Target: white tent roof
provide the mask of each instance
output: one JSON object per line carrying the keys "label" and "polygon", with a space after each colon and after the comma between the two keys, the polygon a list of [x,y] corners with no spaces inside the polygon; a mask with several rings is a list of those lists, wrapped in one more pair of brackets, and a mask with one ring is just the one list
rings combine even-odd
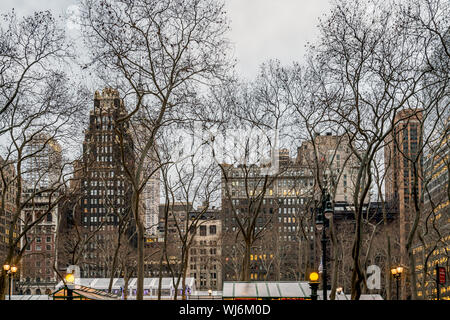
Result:
{"label": "white tent roof", "polygon": [[[384,300],[382,296],[378,294],[361,294],[359,301],[360,300]],[[335,299],[338,300],[351,300],[351,295],[349,294],[345,294],[341,293],[341,294],[336,293]],[[323,300],[323,292],[322,290],[318,290],[318,300]],[[328,297],[329,300],[330,298],[331,291],[329,290],[327,291]]]}
{"label": "white tent roof", "polygon": [[[75,283],[84,286],[101,290],[105,290],[108,289],[109,283],[110,278],[79,278],[81,279],[76,279]],[[144,278],[144,289],[157,289],[159,282],[159,278]],[[173,282],[173,278],[162,278],[162,289],[170,289],[174,288]],[[112,289],[119,289],[123,287],[124,283],[123,278],[114,278],[113,281]],[[128,289],[137,289],[137,278],[130,278],[128,284]],[[195,278],[190,277],[186,279],[186,286],[190,288],[194,288],[195,284]],[[60,288],[65,284],[61,281],[57,284],[56,288]],[[181,287],[181,279],[180,281],[179,287]]]}
{"label": "white tent roof", "polygon": [[[311,294],[311,290],[308,282],[286,282],[288,281],[276,282],[265,281],[263,282],[252,281],[250,282],[224,282],[223,287],[223,298],[236,298],[234,297],[249,298],[310,298]],[[383,298],[378,294],[362,294],[359,300],[383,300]],[[351,295],[341,294],[336,294],[336,300],[351,300]],[[323,295],[321,290],[318,290],[318,300],[322,300]],[[330,295],[331,291],[328,291],[328,298]]]}
{"label": "white tent roof", "polygon": [[[52,300],[52,297],[48,295],[12,295],[11,298],[11,300]],[[5,298],[8,299],[8,297]]]}
{"label": "white tent roof", "polygon": [[289,298],[305,298],[310,296],[311,292],[308,283],[304,282],[274,282],[267,281],[263,282],[224,282],[223,287],[223,298],[240,297],[272,298],[278,298],[282,297]]}

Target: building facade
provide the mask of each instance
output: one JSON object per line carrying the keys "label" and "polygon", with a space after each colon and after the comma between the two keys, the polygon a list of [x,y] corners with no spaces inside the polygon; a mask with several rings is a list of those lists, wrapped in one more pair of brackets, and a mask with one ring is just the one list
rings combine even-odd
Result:
{"label": "building facade", "polygon": [[[84,237],[91,237],[81,265],[82,277],[108,277],[110,273],[110,268],[114,253],[114,249],[117,245],[119,232],[124,232],[122,239],[130,237],[133,233],[131,207],[131,198],[132,192],[124,170],[125,165],[133,172],[133,145],[128,122],[118,120],[128,114],[117,90],[106,88],[100,93],[95,91],[94,102],[94,108],[90,111],[89,126],[85,133],[83,148],[82,170],[80,174],[80,222],[85,231]],[[122,155],[126,162],[122,161]]]}
{"label": "building facade", "polygon": [[[310,169],[313,173],[315,177],[322,180],[330,193],[334,194],[334,201],[352,203],[355,190],[355,184],[359,168],[359,164],[357,158],[354,154],[346,135],[334,135],[329,132],[324,135],[317,134],[312,141],[304,141],[298,149],[297,158],[297,163],[302,167]],[[321,193],[317,189],[319,185],[315,185],[315,192]],[[364,202],[370,202],[367,197]]]}
{"label": "building facade", "polygon": [[285,280],[300,279],[306,275],[301,270],[311,269],[316,262],[314,229],[312,223],[310,208],[312,202],[315,183],[313,173],[309,168],[300,165],[290,158],[288,150],[284,149],[279,151],[279,171],[273,175],[267,175],[264,166],[233,166],[222,163],[225,173],[222,174],[222,222],[224,235],[222,257],[224,281],[239,280],[243,255],[243,240],[239,222],[243,227],[257,235],[257,239],[254,243],[250,255],[250,280]]}
{"label": "building facade", "polygon": [[418,297],[425,299],[437,299],[436,272],[436,266],[445,267],[447,283],[439,286],[439,295],[441,299],[450,299],[450,282],[448,281],[450,274],[449,256],[450,248],[450,201],[448,191],[450,177],[449,173],[450,161],[449,163],[450,147],[450,119],[448,119],[444,127],[438,140],[427,153],[424,160],[424,193],[423,218],[419,227],[419,231],[423,236],[415,241],[415,245],[413,252],[416,262],[416,268],[417,282],[416,284]]}
{"label": "building facade", "polygon": [[158,169],[154,158],[150,157],[147,157],[144,166],[146,169],[146,174],[151,176],[147,181],[143,190],[142,196],[145,208],[144,211],[144,215],[143,219],[146,232],[146,237],[155,239],[158,237],[159,215],[160,191],[160,173]]}
{"label": "building facade", "polygon": [[[384,151],[386,179],[385,182],[385,198],[391,207],[396,209],[398,213],[398,226],[400,241],[400,264],[405,267],[408,263],[406,247],[407,238],[410,231],[412,219],[414,216],[414,197],[413,199],[414,186],[417,185],[416,191],[419,196],[422,192],[423,172],[423,160],[421,156],[417,160],[417,155],[422,148],[422,109],[406,109],[398,112],[394,120],[395,126],[390,135],[386,138]],[[409,280],[402,276],[402,299],[407,299]]]}
{"label": "building facade", "polygon": [[35,223],[37,224],[28,232],[26,237],[21,238],[21,246],[26,248],[21,263],[21,278],[20,285],[22,293],[39,294],[49,293],[53,289],[57,281],[57,275],[53,268],[57,265],[56,235],[58,223],[58,211],[60,192],[60,184],[62,173],[62,160],[61,145],[53,138],[43,133],[35,137],[26,148],[27,159],[24,164],[22,198],[23,203],[22,218],[22,230]]}
{"label": "building facade", "polygon": [[[57,266],[56,234],[58,222],[58,211],[57,198],[60,195],[52,196],[50,192],[45,192],[33,197],[33,201],[23,207],[23,212],[28,225],[37,220],[40,220],[38,224],[32,228],[32,230],[23,241],[22,245],[26,247],[21,264],[21,278],[20,287],[23,294],[49,294],[54,288],[58,280],[57,274],[54,270],[54,266]],[[35,191],[32,189],[24,189],[24,197],[26,197]]]}
{"label": "building facade", "polygon": [[197,289],[201,291],[218,291],[222,290],[222,241],[223,237],[222,230],[222,221],[218,217],[219,210],[211,210],[204,215],[204,217],[197,226],[190,250],[188,267],[187,272],[188,276],[195,279]]}
{"label": "building facade", "polygon": [[[16,240],[20,230],[20,225],[16,224],[12,225],[12,219],[16,211],[15,201],[17,194],[17,184],[14,165],[5,161],[5,160],[0,157],[0,171],[1,175],[0,180],[0,261],[6,263],[7,254],[11,243]],[[20,243],[18,243],[16,247],[16,253],[20,248]]]}

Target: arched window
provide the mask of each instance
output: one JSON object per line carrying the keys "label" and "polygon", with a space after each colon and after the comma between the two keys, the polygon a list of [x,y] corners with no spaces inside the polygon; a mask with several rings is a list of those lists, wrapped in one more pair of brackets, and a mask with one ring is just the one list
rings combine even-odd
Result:
{"label": "arched window", "polygon": [[50,289],[48,287],[45,292],[46,295],[50,295],[52,293]]}
{"label": "arched window", "polygon": [[41,295],[41,291],[38,287],[38,289],[36,289],[36,295]]}
{"label": "arched window", "polygon": [[28,287],[28,289],[26,289],[25,294],[27,295],[31,295],[31,291]]}

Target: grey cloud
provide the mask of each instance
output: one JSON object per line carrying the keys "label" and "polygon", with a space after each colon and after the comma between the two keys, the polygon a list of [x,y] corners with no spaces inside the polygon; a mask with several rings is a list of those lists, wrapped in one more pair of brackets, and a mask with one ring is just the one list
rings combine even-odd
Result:
{"label": "grey cloud", "polygon": [[[231,23],[232,30],[229,37],[231,41],[235,43],[235,56],[238,60],[238,72],[247,79],[251,79],[257,74],[259,65],[266,60],[276,58],[287,64],[293,61],[301,61],[305,52],[304,45],[309,41],[313,41],[318,34],[316,28],[318,17],[324,14],[330,7],[328,0],[225,0],[228,13]],[[14,8],[19,15],[29,14],[36,10],[50,10],[57,15],[66,13],[67,8],[79,1],[75,0],[49,0],[45,1],[27,0],[2,0],[2,13]]]}

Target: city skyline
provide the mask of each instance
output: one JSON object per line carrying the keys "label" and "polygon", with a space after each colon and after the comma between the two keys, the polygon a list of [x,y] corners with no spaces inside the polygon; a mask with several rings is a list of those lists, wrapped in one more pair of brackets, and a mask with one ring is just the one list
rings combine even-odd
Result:
{"label": "city skyline", "polygon": [[54,300],[240,300],[450,300],[450,259],[449,128],[450,2],[438,0],[351,0],[312,2],[285,0],[281,2],[246,0],[67,0],[40,5],[28,1],[6,2],[0,25],[0,257],[0,300],[41,297],[43,293]]}

